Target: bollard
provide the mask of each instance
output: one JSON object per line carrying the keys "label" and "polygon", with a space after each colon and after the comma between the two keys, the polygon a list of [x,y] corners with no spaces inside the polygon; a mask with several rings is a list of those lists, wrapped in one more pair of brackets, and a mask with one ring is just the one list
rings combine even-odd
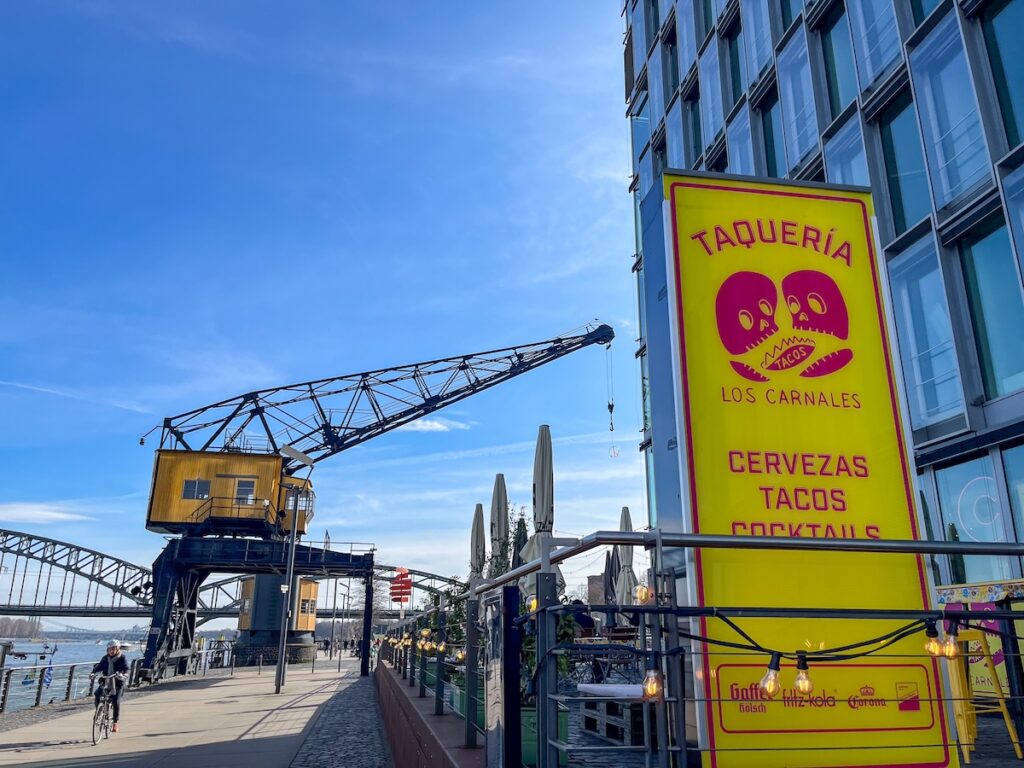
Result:
{"label": "bollard", "polygon": [[233,654],[232,653],[230,668],[230,676],[234,677],[233,676],[235,668],[235,659]]}
{"label": "bollard", "polygon": [[263,654],[261,653],[258,657],[258,676],[261,675],[262,670],[263,658]]}
{"label": "bollard", "polygon": [[65,701],[70,701],[73,689],[73,683],[74,673],[77,665],[72,665],[69,669],[68,677],[65,694]]}
{"label": "bollard", "polygon": [[311,670],[311,674],[315,674],[315,665],[317,653],[316,649],[314,647],[314,653],[312,659]]}

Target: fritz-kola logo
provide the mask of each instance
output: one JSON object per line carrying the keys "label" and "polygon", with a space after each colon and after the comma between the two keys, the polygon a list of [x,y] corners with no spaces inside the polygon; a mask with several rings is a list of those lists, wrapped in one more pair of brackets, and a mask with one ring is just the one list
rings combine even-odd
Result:
{"label": "fritz-kola logo", "polygon": [[781,282],[781,295],[790,316],[783,321],[789,327],[783,331],[777,319],[780,291],[771,278],[759,272],[741,271],[730,275],[719,288],[715,303],[718,331],[723,346],[735,358],[729,362],[738,374],[751,381],[766,382],[774,374],[790,370],[797,370],[800,376],[810,378],[826,376],[844,368],[853,359],[853,351],[844,346],[826,351],[838,341],[846,341],[849,334],[849,319],[845,300],[836,282],[823,272],[802,269],[786,275]]}

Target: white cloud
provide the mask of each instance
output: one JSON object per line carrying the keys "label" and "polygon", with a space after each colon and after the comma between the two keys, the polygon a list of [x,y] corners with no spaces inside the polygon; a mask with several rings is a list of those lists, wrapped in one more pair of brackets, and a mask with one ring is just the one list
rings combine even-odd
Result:
{"label": "white cloud", "polygon": [[139,404],[129,400],[104,398],[64,389],[58,389],[53,387],[41,386],[21,382],[0,380],[0,385],[12,388],[69,399],[112,407],[137,413],[151,413],[150,410]]}
{"label": "white cloud", "polygon": [[14,503],[0,503],[0,522],[13,523],[55,523],[93,519],[88,516],[72,511],[68,507],[53,503]]}
{"label": "white cloud", "polygon": [[472,424],[442,417],[434,417],[432,418],[422,418],[404,425],[396,431],[417,432],[428,432],[432,433],[447,432],[459,430],[470,430]]}

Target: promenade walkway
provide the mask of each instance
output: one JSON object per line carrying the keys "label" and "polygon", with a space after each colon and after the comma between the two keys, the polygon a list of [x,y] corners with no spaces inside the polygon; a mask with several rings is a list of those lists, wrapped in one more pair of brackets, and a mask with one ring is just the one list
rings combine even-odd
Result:
{"label": "promenade walkway", "polygon": [[347,768],[393,768],[378,710],[372,678],[359,678],[358,659],[344,658],[340,676],[335,662],[325,662],[312,673],[306,667],[291,668],[284,692],[273,694],[273,670],[238,669],[233,677],[210,677],[172,683],[128,694],[122,707],[121,732],[93,747],[91,740],[91,705],[65,707],[47,720],[45,709],[37,712],[36,722],[0,732],[0,765],[32,766],[36,768],[103,766],[138,768],[185,766],[192,768],[318,768],[343,765]]}

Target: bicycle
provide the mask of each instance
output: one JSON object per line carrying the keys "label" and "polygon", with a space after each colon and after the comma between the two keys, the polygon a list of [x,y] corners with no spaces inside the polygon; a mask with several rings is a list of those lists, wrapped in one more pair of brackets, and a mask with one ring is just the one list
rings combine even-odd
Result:
{"label": "bicycle", "polygon": [[109,738],[112,725],[112,699],[116,694],[116,675],[101,675],[90,675],[90,690],[92,690],[91,683],[98,676],[102,688],[98,705],[96,706],[92,723],[92,742],[95,746],[101,738]]}

